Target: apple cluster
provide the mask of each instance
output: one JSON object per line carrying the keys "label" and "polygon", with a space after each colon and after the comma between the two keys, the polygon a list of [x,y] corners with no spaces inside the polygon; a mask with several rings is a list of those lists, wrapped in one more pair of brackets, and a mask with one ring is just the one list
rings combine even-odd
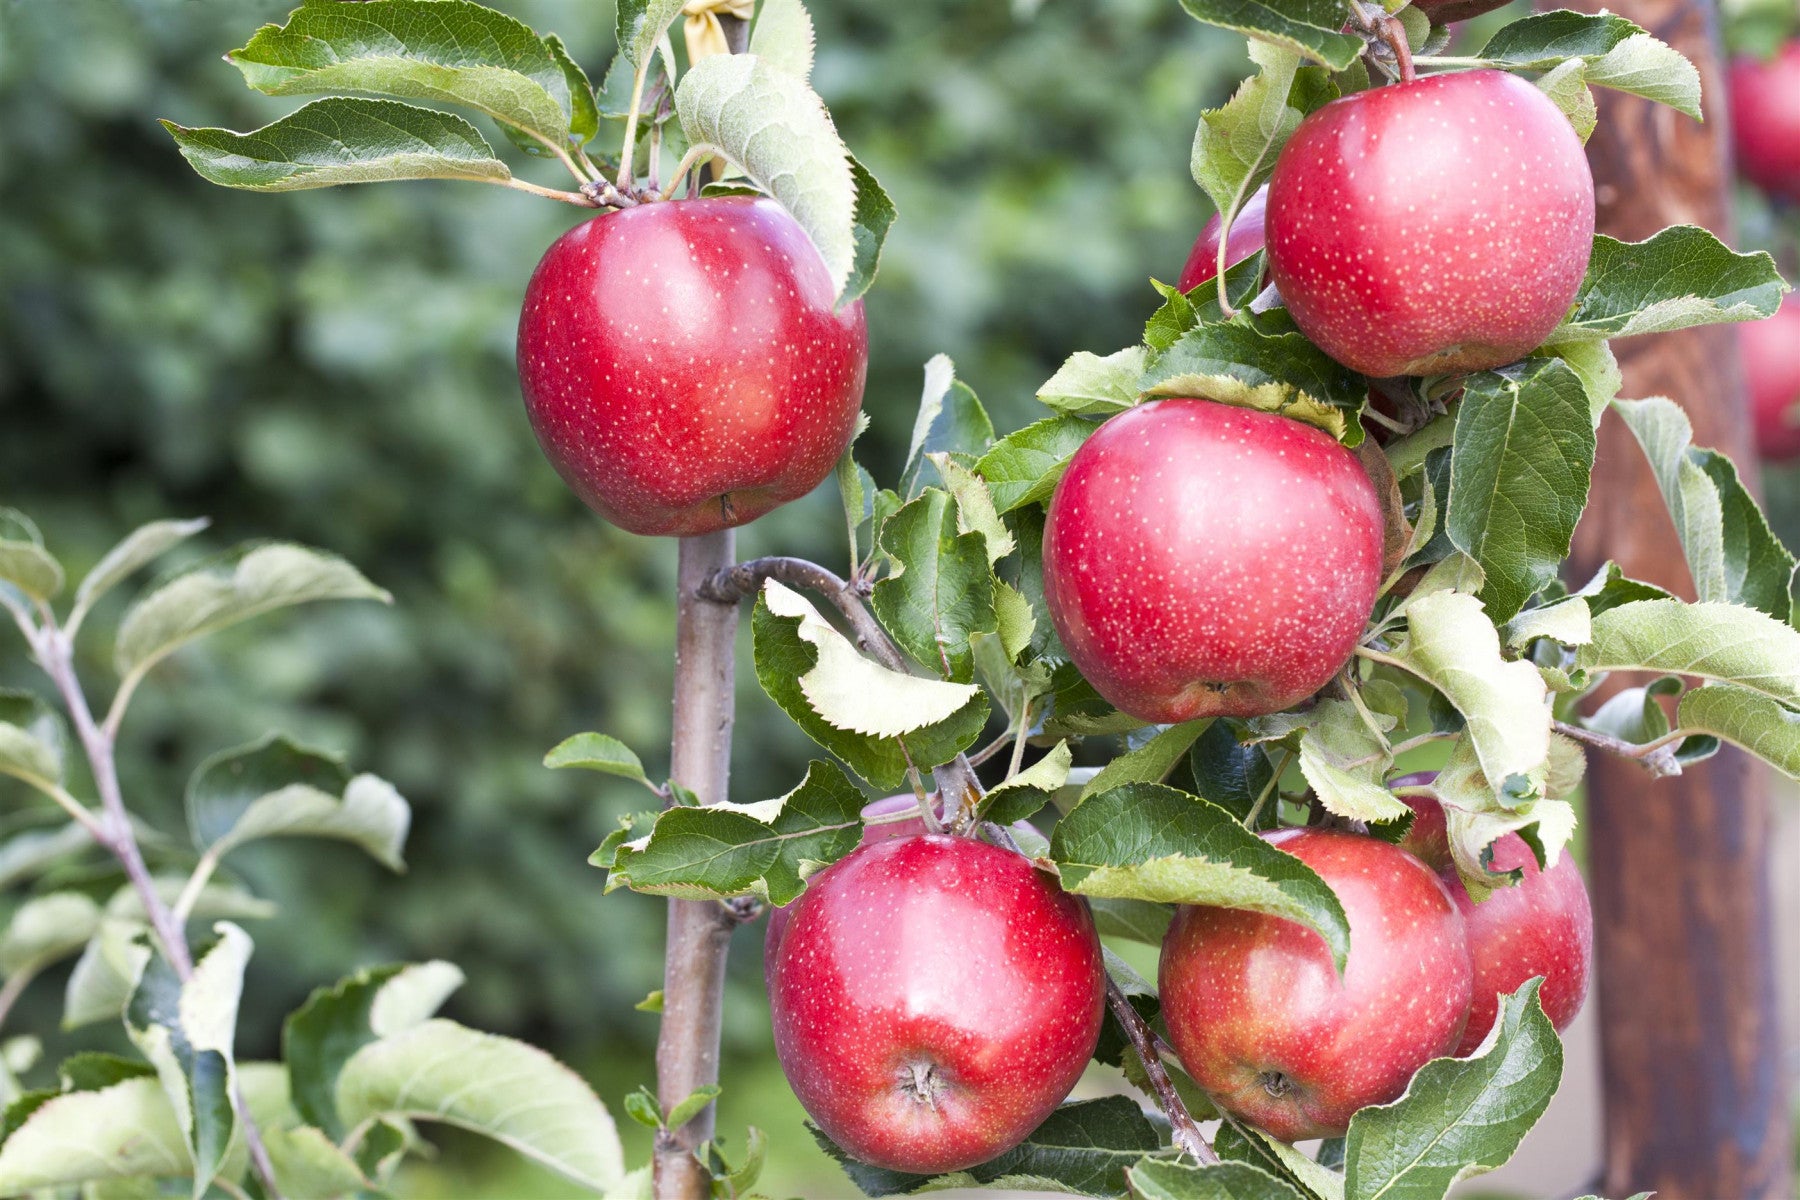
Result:
{"label": "apple cluster", "polygon": [[[1745,56],[1733,62],[1729,79],[1735,154],[1740,173],[1779,206],[1800,206],[1800,39],[1789,42],[1768,62]],[[1757,449],[1766,460],[1784,462],[1800,458],[1800,300],[1790,294],[1772,319],[1745,325],[1739,330],[1740,346],[1751,399]]]}

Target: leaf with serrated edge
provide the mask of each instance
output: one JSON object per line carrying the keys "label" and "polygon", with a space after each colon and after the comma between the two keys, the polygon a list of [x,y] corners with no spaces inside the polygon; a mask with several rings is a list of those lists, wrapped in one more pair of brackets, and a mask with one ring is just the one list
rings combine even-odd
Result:
{"label": "leaf with serrated edge", "polygon": [[810,77],[814,61],[815,37],[813,23],[801,0],[763,0],[751,32],[748,51],[804,81]]}
{"label": "leaf with serrated edge", "polygon": [[1007,825],[1031,815],[1067,783],[1073,757],[1067,741],[1060,741],[1034,764],[989,789],[981,804],[981,813],[988,819]]}
{"label": "leaf with serrated edge", "polygon": [[[1385,740],[1372,731],[1350,701],[1330,699],[1322,701],[1307,713],[1309,721],[1300,738],[1299,763],[1302,773],[1325,808],[1337,816],[1374,824],[1403,818],[1412,810],[1383,786],[1383,775],[1393,760]],[[1377,717],[1392,729],[1394,719]]]}
{"label": "leaf with serrated edge", "polygon": [[[870,596],[871,608],[898,645],[919,664],[959,684],[973,679],[973,634],[997,632],[990,542],[981,532],[964,529],[962,507],[944,490],[930,487],[885,520],[878,538],[880,547],[894,565],[888,576],[876,584]],[[904,728],[847,725],[821,711],[835,726],[891,736],[920,726]],[[961,705],[965,698],[919,724],[931,724]],[[951,704],[953,698],[946,692],[941,703]],[[819,667],[827,665],[822,653]]]}
{"label": "leaf with serrated edge", "polygon": [[848,159],[856,195],[852,232],[854,255],[850,274],[838,294],[836,306],[839,310],[863,295],[873,283],[888,233],[897,216],[895,204],[871,171],[852,154]]}
{"label": "leaf with serrated edge", "polygon": [[1570,313],[1548,339],[1551,347],[1571,341],[1592,341],[1669,331],[1701,325],[1759,320],[1773,315],[1787,289],[1768,253],[1737,254],[1708,231],[1692,225],[1672,226],[1639,243],[1627,243],[1597,234],[1588,272]]}
{"label": "leaf with serrated edge", "polygon": [[211,523],[206,517],[188,520],[160,520],[140,527],[112,548],[88,573],[77,587],[70,623],[75,623],[106,593],[138,570],[181,542],[203,531]]}
{"label": "leaf with serrated edge", "polygon": [[137,1077],[96,1091],[80,1091],[53,1097],[33,1111],[0,1148],[0,1193],[17,1196],[39,1189],[56,1189],[115,1179],[185,1176],[193,1170],[183,1135],[166,1095],[155,1077]]}
{"label": "leaf with serrated edge", "polygon": [[1203,112],[1197,127],[1191,153],[1191,174],[1222,214],[1241,196],[1248,197],[1271,173],[1280,150],[1300,122],[1302,114],[1288,104],[1300,58],[1298,51],[1252,40],[1249,53],[1259,72],[1244,81],[1224,107]]}
{"label": "leaf with serrated edge", "polygon": [[1190,748],[1212,723],[1212,718],[1205,718],[1170,726],[1160,730],[1145,743],[1115,758],[1099,771],[1086,785],[1080,795],[1084,799],[1129,783],[1161,783],[1188,752]]}
{"label": "leaf with serrated edge", "polygon": [[814,760],[800,786],[780,798],[754,803],[670,808],[661,814],[647,836],[617,848],[606,885],[608,892],[622,886],[650,894],[702,900],[754,894],[780,907],[798,898],[810,873],[844,856],[861,844],[863,795],[838,767]]}
{"label": "leaf with serrated edge", "polygon": [[647,776],[638,755],[618,739],[600,733],[581,733],[564,740],[545,755],[544,766],[551,768],[583,768],[631,780],[655,790]]}
{"label": "leaf with serrated edge", "polygon": [[854,231],[856,189],[848,154],[823,104],[804,81],[749,54],[713,56],[691,67],[676,90],[675,104],[681,127],[691,144],[713,144],[757,186],[779,201],[797,221],[821,254],[837,294],[844,292],[857,258]]}
{"label": "leaf with serrated edge", "polygon": [[1681,728],[1692,733],[1702,733],[1725,740],[1754,754],[1791,779],[1800,780],[1800,714],[1766,697],[1740,688],[1717,684],[1688,691],[1679,702],[1677,719]]}
{"label": "leaf with serrated edge", "polygon": [[1579,663],[1590,671],[1633,670],[1693,676],[1736,685],[1791,707],[1800,707],[1800,631],[1759,611],[1741,606],[1709,602],[1689,604],[1673,599],[1628,602],[1597,615],[1593,623],[1593,643],[1579,651]]}
{"label": "leaf with serrated edge", "polygon": [[1241,1162],[1226,1162],[1207,1165],[1193,1164],[1184,1161],[1147,1158],[1127,1171],[1134,1200],[1307,1200],[1302,1194],[1286,1182],[1256,1166]]}
{"label": "leaf with serrated edge", "polygon": [[979,533],[986,541],[988,558],[991,565],[1012,553],[1016,546],[1013,536],[1000,519],[994,497],[983,478],[953,459],[947,453],[937,452],[927,456],[956,502],[957,526],[960,533]]}
{"label": "leaf with serrated edge", "polygon": [[1302,1196],[1322,1200],[1343,1200],[1344,1181],[1342,1176],[1291,1145],[1281,1141],[1253,1126],[1224,1127],[1215,1142],[1216,1151],[1225,1160],[1251,1163],[1286,1181],[1299,1184]]}
{"label": "leaf with serrated edge", "polygon": [[1412,597],[1406,608],[1409,632],[1405,648],[1395,655],[1401,666],[1438,690],[1463,715],[1484,775],[1498,783],[1517,775],[1541,774],[1549,751],[1550,716],[1545,683],[1532,663],[1507,661],[1502,657],[1498,633],[1475,597],[1453,590]]}
{"label": "leaf with serrated edge", "polygon": [[1591,641],[1591,612],[1585,600],[1579,597],[1572,597],[1549,605],[1525,610],[1508,621],[1504,628],[1507,646],[1515,650],[1522,650],[1534,640],[1546,638],[1569,647],[1584,645]]}
{"label": "leaf with serrated edge", "polygon": [[1367,382],[1325,355],[1298,332],[1242,313],[1229,321],[1200,323],[1150,360],[1138,385],[1148,399],[1171,397],[1201,398],[1282,415],[1319,427],[1352,448],[1363,439],[1362,427],[1357,418],[1367,397]]}
{"label": "leaf with serrated edge", "polygon": [[189,641],[250,618],[288,606],[324,600],[365,599],[392,602],[388,593],[370,583],[360,572],[340,558],[295,545],[273,544],[254,548],[233,565],[203,566],[178,577],[138,601],[121,622],[115,649],[115,667],[124,678],[139,676]]}
{"label": "leaf with serrated edge", "polygon": [[988,483],[996,508],[1004,514],[1029,504],[1048,502],[1072,455],[1099,426],[1094,421],[1072,416],[1058,416],[1033,423],[1002,438],[976,463],[975,470]]}
{"label": "leaf with serrated edge", "polygon": [[1106,356],[1080,351],[1070,356],[1050,379],[1038,389],[1037,399],[1048,407],[1068,415],[1105,416],[1132,407],[1138,400],[1137,382],[1145,366],[1146,349],[1142,346],[1133,346]]}
{"label": "leaf with serrated edge", "polygon": [[262,192],[282,192],[350,184],[422,179],[451,179],[502,183],[513,176],[474,127],[460,117],[393,101],[338,96],[313,102],[287,116],[246,134],[220,128],[185,127],[161,121],[191,166],[206,180],[222,186]]}
{"label": "leaf with serrated edge", "polygon": [[293,11],[285,26],[264,25],[244,47],[226,56],[254,90],[277,96],[356,92],[471,107],[548,145],[565,146],[575,113],[568,75],[545,40],[512,16],[465,0],[380,0],[353,8],[338,4],[307,4]]}
{"label": "leaf with serrated edge", "polygon": [[1200,21],[1236,31],[1254,39],[1286,46],[1335,71],[1347,70],[1364,51],[1363,39],[1341,32],[1352,16],[1344,0],[1181,0],[1183,9]]}
{"label": "leaf with serrated edge", "polygon": [[973,391],[956,379],[954,365],[947,355],[937,354],[925,364],[921,400],[910,439],[900,492],[905,499],[915,498],[925,487],[926,456],[933,453],[979,456],[986,453],[993,441],[994,431],[990,418]]}
{"label": "leaf with serrated edge", "polygon": [[375,1117],[391,1115],[447,1123],[493,1139],[581,1185],[608,1192],[625,1173],[617,1132],[607,1109],[579,1076],[540,1050],[519,1041],[473,1031],[448,1020],[433,1019],[363,1046],[345,1063],[335,1086],[336,1106],[344,1122],[352,1127]]}
{"label": "leaf with serrated edge", "polygon": [[657,45],[682,8],[683,0],[618,0],[616,7],[616,42],[625,58],[634,65],[642,65],[646,63]]}
{"label": "leaf with serrated edge", "polygon": [[1295,921],[1321,934],[1340,970],[1350,947],[1350,927],[1336,896],[1309,866],[1248,831],[1225,809],[1170,787],[1134,782],[1084,799],[1055,826],[1051,851],[1066,890],[1086,895],[1246,909]]}
{"label": "leaf with serrated edge", "polygon": [[1346,1137],[1345,1199],[1354,1200],[1438,1200],[1458,1181],[1505,1163],[1553,1098],[1562,1075],[1563,1049],[1538,1000],[1539,981],[1531,981],[1503,1000],[1497,1021],[1479,1050],[1468,1059],[1438,1058],[1420,1068],[1400,1100],[1362,1109],[1352,1119]]}

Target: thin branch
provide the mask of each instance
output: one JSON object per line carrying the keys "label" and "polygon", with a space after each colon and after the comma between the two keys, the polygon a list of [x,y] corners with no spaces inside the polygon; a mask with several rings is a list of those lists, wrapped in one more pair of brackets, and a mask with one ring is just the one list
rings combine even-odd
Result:
{"label": "thin branch", "polygon": [[102,820],[65,789],[51,780],[22,771],[0,771],[29,785],[53,800],[100,844],[108,845],[108,834]]}
{"label": "thin branch", "polygon": [[1673,744],[1678,740],[1673,733],[1650,743],[1640,745],[1597,731],[1556,720],[1551,726],[1556,732],[1572,739],[1619,756],[1639,762],[1655,777],[1660,778],[1682,774],[1682,767],[1673,750]]}
{"label": "thin branch", "polygon": [[483,180],[530,194],[585,208],[601,207],[582,192],[574,192],[541,186],[515,177],[510,177],[505,179]]}
{"label": "thin branch", "polygon": [[202,854],[194,870],[185,884],[173,907],[174,914],[178,920],[184,923],[189,919],[197,902],[218,866],[219,857],[214,846]]}
{"label": "thin branch", "polygon": [[967,756],[970,766],[977,766],[988,761],[1007,749],[1012,739],[1012,731],[1009,729],[979,750]]}
{"label": "thin branch", "polygon": [[1177,1092],[1159,1055],[1154,1037],[1147,1024],[1118,985],[1109,976],[1106,987],[1107,1004],[1123,1029],[1142,1063],[1158,1103],[1170,1121],[1173,1143],[1177,1149],[1202,1163],[1211,1164],[1220,1161]]}

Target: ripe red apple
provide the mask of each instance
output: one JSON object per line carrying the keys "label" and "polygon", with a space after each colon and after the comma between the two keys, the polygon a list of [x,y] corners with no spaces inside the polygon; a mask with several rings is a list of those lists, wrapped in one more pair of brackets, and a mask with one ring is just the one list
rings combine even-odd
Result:
{"label": "ripe red apple", "polygon": [[1788,42],[1771,61],[1740,57],[1731,66],[1729,84],[1734,143],[1740,172],[1774,197],[1800,204],[1800,39]]}
{"label": "ripe red apple", "polygon": [[833,312],[834,292],[828,269],[797,222],[770,199],[729,197],[649,204],[590,219],[552,243],[529,282],[520,321],[517,358],[529,419],[546,456],[581,499],[609,521],[633,533],[684,536],[740,525],[808,492],[829,474],[853,433],[868,363],[866,328],[860,301]]}
{"label": "ripe red apple", "polygon": [[[1264,221],[1267,197],[1266,185],[1251,195],[1234,219],[1226,244],[1226,269],[1234,266],[1263,249],[1265,244]],[[1217,276],[1217,262],[1222,224],[1221,215],[1215,214],[1204,226],[1179,277],[1178,288],[1185,293]]]}
{"label": "ripe red apple", "polygon": [[1589,263],[1595,220],[1593,183],[1581,142],[1558,108],[1537,87],[1509,73],[1480,69],[1375,88],[1334,101],[1304,119],[1282,152],[1271,179],[1266,222],[1271,276],[1294,320],[1311,340],[1337,360],[1369,376],[1429,375],[1480,370],[1515,362],[1540,345],[1569,310]]}
{"label": "ripe red apple", "polygon": [[1160,971],[1161,1009],[1182,1064],[1199,1085],[1223,1107],[1287,1141],[1343,1135],[1355,1110],[1397,1099],[1420,1066],[1456,1046],[1469,1012],[1473,975],[1461,916],[1431,869],[1398,847],[1369,837],[1321,829],[1287,829],[1262,835],[1311,866],[1339,896],[1351,926],[1351,945],[1344,976],[1336,976],[1327,946],[1316,933],[1292,921],[1248,911],[1205,907],[1181,907],[1164,938]]}
{"label": "ripe red apple", "polygon": [[1413,7],[1420,10],[1434,24],[1441,25],[1474,17],[1507,5],[1511,0],[1413,0]]}
{"label": "ripe red apple", "polygon": [[1784,300],[1775,317],[1739,326],[1740,347],[1750,395],[1758,449],[1763,459],[1783,461],[1800,457],[1800,299],[1791,294]]}
{"label": "ripe red apple", "polygon": [[1043,574],[1049,610],[1074,663],[1103,697],[1126,713],[1157,724],[1213,716],[1251,717],[1288,708],[1324,686],[1349,657],[1370,613],[1380,581],[1383,519],[1375,489],[1354,456],[1323,431],[1281,416],[1202,400],[1172,399],[1139,405],[1107,421],[1074,455],[1051,500],[1043,542]]}
{"label": "ripe red apple", "polygon": [[778,937],[773,930],[764,952],[777,1055],[804,1109],[830,1138],[857,1159],[894,1170],[931,1174],[963,1169],[988,1160],[1020,1142],[1067,1096],[1094,1050],[1101,1027],[1105,982],[1099,939],[1086,905],[1018,854],[966,838],[928,835],[876,841],[862,847],[811,879]]}
{"label": "ripe red apple", "polygon": [[[1435,870],[1464,917],[1475,977],[1469,1022],[1455,1053],[1464,1057],[1477,1049],[1496,1021],[1499,995],[1510,994],[1533,977],[1544,977],[1538,999],[1558,1032],[1571,1024],[1585,1002],[1592,967],[1593,923],[1587,890],[1572,857],[1565,853],[1549,871],[1541,871],[1527,843],[1516,833],[1507,834],[1492,846],[1492,866],[1498,871],[1522,870],[1524,876],[1516,886],[1499,888],[1480,903],[1473,900],[1460,880],[1451,857],[1443,809],[1435,799],[1423,796],[1404,796],[1416,816],[1401,845]],[[1395,785],[1430,783],[1430,774],[1394,780]]]}

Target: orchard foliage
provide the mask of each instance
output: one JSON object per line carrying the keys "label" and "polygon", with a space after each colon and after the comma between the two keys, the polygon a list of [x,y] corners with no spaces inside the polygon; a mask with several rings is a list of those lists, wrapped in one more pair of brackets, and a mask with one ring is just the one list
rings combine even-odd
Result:
{"label": "orchard foliage", "polygon": [[[1526,357],[1469,374],[1364,378],[1311,342],[1282,304],[1261,249],[1188,293],[1162,284],[1138,345],[1077,351],[1039,391],[1043,419],[1002,434],[947,358],[930,361],[903,471],[879,482],[847,450],[836,471],[849,545],[845,577],[746,564],[714,587],[718,603],[752,590],[755,675],[771,699],[826,752],[786,796],[702,807],[676,780],[658,785],[619,740],[587,733],[553,750],[547,762],[636,780],[654,796],[593,854],[612,888],[745,905],[804,903],[808,880],[859,846],[868,791],[912,787],[927,825],[1016,847],[1090,907],[1102,937],[1160,943],[1178,904],[1241,910],[1300,924],[1342,973],[1357,947],[1345,906],[1318,872],[1259,833],[1280,825],[1329,824],[1397,842],[1412,818],[1394,780],[1407,753],[1438,743],[1445,765],[1420,791],[1441,802],[1453,867],[1472,898],[1517,884],[1522,870],[1496,870],[1495,843],[1517,833],[1545,871],[1566,853],[1587,743],[1673,775],[1732,742],[1800,779],[1800,642],[1792,591],[1795,567],[1726,457],[1692,443],[1687,418],[1666,398],[1624,399],[1609,339],[1771,316],[1786,289],[1768,255],[1738,255],[1699,228],[1675,227],[1635,245],[1595,236],[1574,303]],[[626,1188],[607,1111],[581,1083],[538,1052],[433,1017],[458,976],[443,963],[366,972],[320,993],[290,1021],[283,1067],[235,1064],[230,1047],[253,902],[209,880],[236,844],[281,833],[336,837],[396,863],[407,811],[392,789],[292,743],[273,739],[201,766],[189,797],[197,863],[165,900],[154,877],[110,900],[51,894],[14,917],[11,981],[80,950],[75,1014],[120,1017],[144,1061],[78,1056],[62,1064],[63,1088],[16,1098],[0,1146],[0,1187],[93,1186],[110,1177],[171,1177],[335,1196],[379,1184],[432,1117],[486,1131],[602,1192]],[[167,125],[182,154],[209,181],[262,192],[425,177],[487,182],[602,211],[663,202],[715,163],[710,192],[760,193],[786,208],[818,253],[842,306],[872,283],[894,205],[845,147],[809,82],[813,35],[800,0],[761,0],[746,55],[688,58],[674,47],[675,0],[620,0],[617,57],[595,84],[558,41],[468,0],[307,4],[227,57],[260,93],[323,97],[252,133]],[[1071,458],[1106,419],[1150,401],[1192,397],[1303,421],[1355,452],[1382,501],[1381,588],[1351,657],[1318,694],[1285,711],[1153,726],[1107,702],[1073,664],[1045,600],[1045,513]],[[1470,1057],[1426,1061],[1397,1098],[1360,1109],[1316,1161],[1190,1091],[1187,1110],[1143,1032],[1159,1013],[1154,988],[1109,958],[1113,1014],[1094,1054],[1159,1103],[1157,1120],[1123,1097],[1068,1104],[988,1161],[929,1178],[857,1162],[815,1133],[868,1195],[953,1185],[1046,1186],[1103,1197],[1442,1195],[1457,1180],[1505,1162],[1556,1091],[1562,1053],[1533,981],[1501,1000],[1492,1031]],[[1530,80],[1584,139],[1595,128],[1594,87],[1628,91],[1698,118],[1699,74],[1666,44],[1619,16],[1551,12],[1513,22],[1469,55],[1441,57],[1451,35],[1420,7],[1316,0],[1273,6],[1181,0],[1195,18],[1246,34],[1257,73],[1197,127],[1190,170],[1221,213],[1220,246],[1305,119],[1335,101],[1419,73],[1490,68]],[[129,863],[139,843],[106,781],[114,718],[89,718],[66,652],[91,599],[84,583],[65,622],[51,614],[63,573],[28,523],[10,517],[0,548],[1,595],[67,703],[103,794],[100,815],[63,790],[58,725],[43,703],[19,696],[0,728],[0,767],[63,803],[74,822],[58,853],[95,839]],[[117,714],[160,659],[213,628],[299,600],[379,596],[348,566],[293,547],[264,547],[177,578],[142,601],[119,629]],[[1610,418],[1630,427],[1659,477],[1694,578],[1696,603],[1607,566],[1584,584],[1561,576],[1590,485],[1598,425]],[[523,179],[474,123],[421,102],[466,110],[526,155],[560,161],[577,186],[564,192]],[[95,594],[193,529],[170,525],[138,533],[89,580]],[[681,1127],[718,1093],[627,1097],[626,1112],[661,1131]],[[736,1162],[710,1142],[698,1152],[721,1196],[754,1187],[764,1135]],[[1653,677],[1588,713],[1582,702],[1613,672]],[[191,965],[181,924],[198,915],[218,922]],[[1192,1141],[1189,1116],[1225,1119],[1211,1145]],[[973,766],[1004,756],[1006,773],[984,789]]]}

